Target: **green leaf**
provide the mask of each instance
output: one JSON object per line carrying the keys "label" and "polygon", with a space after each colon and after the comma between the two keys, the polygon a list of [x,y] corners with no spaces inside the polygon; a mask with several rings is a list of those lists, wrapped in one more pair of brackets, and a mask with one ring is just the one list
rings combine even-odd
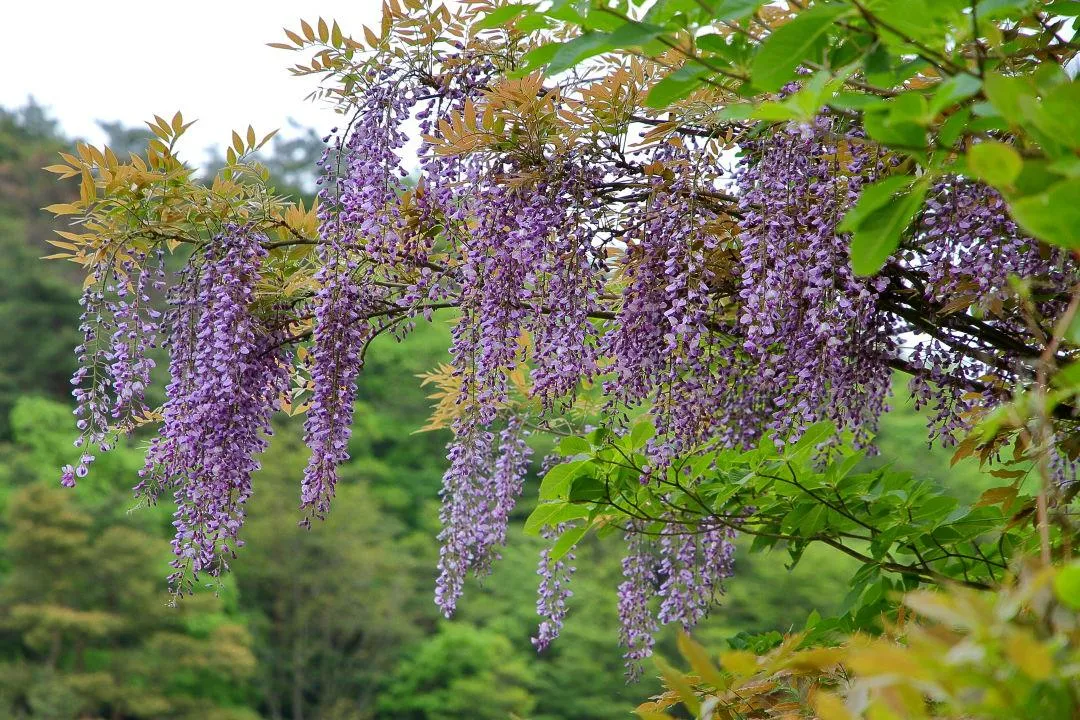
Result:
{"label": "green leaf", "polygon": [[1058,572],[1054,579],[1054,588],[1059,600],[1065,605],[1074,610],[1080,610],[1080,561],[1074,561]]}
{"label": "green leaf", "polygon": [[598,448],[604,445],[611,436],[612,434],[608,427],[600,426],[589,433],[586,438],[593,448]]}
{"label": "green leaf", "polygon": [[786,448],[783,457],[792,459],[812,450],[817,446],[835,436],[837,427],[830,421],[821,421],[807,427],[798,441]]}
{"label": "green leaf", "polygon": [[829,509],[825,506],[820,504],[811,508],[799,524],[798,529],[799,533],[804,537],[812,537],[826,527]]}
{"label": "green leaf", "polygon": [[857,229],[867,216],[890,201],[895,194],[912,183],[912,177],[901,175],[894,175],[885,178],[863,188],[861,193],[854,206],[850,209],[837,227],[839,232],[851,232]]}
{"label": "green leaf", "polygon": [[905,123],[911,123],[924,126],[930,123],[933,115],[929,110],[929,105],[925,97],[919,92],[912,91],[901,94],[888,104],[889,110],[888,119],[890,126]]}
{"label": "green leaf", "polygon": [[560,535],[551,548],[548,559],[552,562],[556,562],[562,559],[586,534],[590,526],[586,524],[582,524],[568,529]]}
{"label": "green leaf", "polygon": [[563,437],[559,444],[559,453],[565,456],[571,456],[584,453],[589,453],[592,447],[586,439],[576,436]]}
{"label": "green leaf", "polygon": [[838,109],[869,112],[884,108],[885,99],[874,95],[848,92],[839,92],[830,99],[829,105]]}
{"label": "green leaf", "polygon": [[557,20],[580,25],[586,22],[587,8],[585,16],[579,11],[580,3],[575,0],[554,0],[551,6],[545,14]]}
{"label": "green leaf", "polygon": [[728,49],[728,40],[725,36],[714,33],[697,36],[695,40],[698,50],[713,53],[725,53]]}
{"label": "green leaf", "polygon": [[948,516],[958,504],[956,499],[945,496],[930,497],[924,502],[912,508],[910,522],[917,524],[934,527]]}
{"label": "green leaf", "polygon": [[571,481],[568,498],[571,502],[596,502],[604,499],[607,495],[607,487],[605,481],[593,474],[583,473],[578,473]]}
{"label": "green leaf", "polygon": [[1020,97],[1033,95],[1029,82],[1024,77],[1006,76],[995,73],[988,73],[984,80],[984,91],[992,106],[1007,120],[1013,125],[1019,125],[1025,118],[1021,108]]}
{"label": "green leaf", "polygon": [[612,50],[609,33],[587,32],[582,35],[560,45],[553,57],[547,65],[547,72],[553,75],[564,71],[581,61],[598,54]]}
{"label": "green leaf", "polygon": [[804,115],[800,110],[785,103],[767,102],[755,109],[751,116],[754,119],[772,122],[781,121],[791,121],[803,119]]}
{"label": "green leaf", "polygon": [[971,108],[964,108],[959,111],[949,116],[947,120],[939,127],[937,140],[940,145],[944,147],[952,147],[968,126],[971,119]]}
{"label": "green leaf", "polygon": [[1080,148],[1080,82],[1072,81],[1056,86],[1046,94],[1037,117],[1033,119],[1042,131],[1052,136],[1057,141],[1073,149]]}
{"label": "green leaf", "polygon": [[629,439],[630,441],[630,449],[635,450],[642,448],[652,438],[656,435],[656,429],[652,422],[648,419],[644,419],[635,424],[630,433]]}
{"label": "green leaf", "polygon": [[850,8],[842,4],[823,4],[799,13],[794,19],[773,31],[766,39],[754,59],[751,68],[751,80],[753,85],[766,91],[776,91],[795,76],[795,69],[839,17],[849,12]]}
{"label": "green leaf", "polygon": [[917,51],[911,40],[939,51],[945,51],[950,40],[956,34],[956,28],[963,28],[971,22],[961,11],[969,4],[964,0],[874,0],[866,5],[879,25],[877,34],[880,42],[896,55],[906,55]]}
{"label": "green leaf", "polygon": [[1055,170],[1049,161],[1038,159],[1028,159],[1023,164],[1022,170],[1014,182],[1015,187],[1013,201],[1022,196],[1033,195],[1044,192],[1061,180],[1061,174]]}
{"label": "green leaf", "polygon": [[524,532],[528,535],[539,535],[541,529],[546,526],[554,526],[567,521],[586,517],[589,511],[585,505],[572,504],[560,502],[544,503],[538,505],[524,522]]}
{"label": "green leaf", "polygon": [[685,65],[661,80],[649,91],[645,104],[652,108],[663,108],[680,99],[685,97],[702,85],[704,79],[709,72],[707,68],[693,61],[688,61]]}
{"label": "green leaf", "polygon": [[493,29],[505,25],[525,12],[529,7],[522,5],[507,5],[496,9],[490,12],[474,26],[477,29]]}
{"label": "green leaf", "polygon": [[891,113],[875,113],[867,114],[864,118],[864,126],[870,137],[885,145],[904,150],[920,150],[926,147],[926,129],[922,124],[906,119],[902,112],[895,116]]}
{"label": "green leaf", "polygon": [[516,76],[522,76],[550,62],[559,51],[563,44],[556,42],[549,42],[535,48],[524,55],[521,59],[521,63],[518,68],[513,74]]}
{"label": "green leaf", "polygon": [[809,80],[802,82],[802,88],[779,103],[766,102],[758,108],[753,117],[766,120],[800,120],[806,123],[810,123],[851,72],[852,68],[846,68],[835,72],[824,70],[817,72]]}
{"label": "green leaf", "polygon": [[564,499],[567,495],[573,480],[583,473],[584,467],[589,461],[585,460],[577,460],[559,464],[549,470],[542,480],[539,492],[539,498],[543,500]]}
{"label": "green leaf", "polygon": [[934,94],[930,104],[930,113],[935,115],[957,103],[972,97],[978,93],[982,86],[982,81],[977,77],[966,74],[958,74],[941,83]]}
{"label": "green leaf", "polygon": [[1035,0],[980,0],[975,9],[978,19],[982,21],[997,18],[1011,17],[1018,18],[1028,13],[1035,4]]}
{"label": "green leaf", "polygon": [[1075,17],[1080,16],[1080,1],[1076,0],[1055,0],[1046,7],[1046,11],[1052,16],[1062,16]]}
{"label": "green leaf", "polygon": [[967,166],[970,171],[979,178],[1000,189],[1008,188],[1018,176],[1022,168],[1023,164],[1021,157],[1011,146],[995,141],[985,141],[974,145],[970,148],[966,156]]}
{"label": "green leaf", "polygon": [[1080,157],[1073,155],[1068,155],[1057,159],[1053,162],[1049,164],[1048,169],[1055,173],[1068,177],[1080,177]]}
{"label": "green leaf", "polygon": [[1080,247],[1080,178],[1069,178],[1053,185],[1044,192],[1014,200],[1010,204],[1011,215],[1022,228],[1036,237],[1048,243],[1068,248]]}
{"label": "green leaf", "polygon": [[756,110],[755,105],[748,103],[734,103],[728,105],[723,108],[713,116],[714,121],[718,123],[736,120],[746,120],[752,118]]}
{"label": "green leaf", "polygon": [[700,9],[700,6],[696,5],[695,0],[656,0],[646,14],[645,20],[654,23],[667,23],[681,16],[685,26],[686,13]]}
{"label": "green leaf", "polygon": [[757,8],[764,4],[765,0],[722,0],[719,4],[715,6],[710,14],[711,18],[718,22],[727,22],[739,20],[750,15],[757,10]]}
{"label": "green leaf", "polygon": [[899,85],[925,67],[928,63],[921,58],[914,58],[906,60],[902,54],[894,55],[889,52],[884,43],[878,43],[864,59],[866,80],[869,84],[879,87],[893,87]]}
{"label": "green leaf", "polygon": [[533,14],[529,14],[516,21],[515,25],[516,29],[523,33],[530,33],[541,29],[545,29],[551,26],[550,20],[541,15]]}
{"label": "green leaf", "polygon": [[851,244],[851,255],[853,270],[860,275],[870,275],[877,272],[899,245],[903,233],[920,208],[927,189],[925,179],[916,182],[911,190],[875,199],[879,206],[863,216],[853,234]]}
{"label": "green leaf", "polygon": [[663,32],[663,28],[654,25],[635,22],[626,22],[610,33],[596,32],[588,32],[561,45],[548,65],[547,72],[553,75],[562,72],[590,57],[617,49],[636,47],[650,42]]}

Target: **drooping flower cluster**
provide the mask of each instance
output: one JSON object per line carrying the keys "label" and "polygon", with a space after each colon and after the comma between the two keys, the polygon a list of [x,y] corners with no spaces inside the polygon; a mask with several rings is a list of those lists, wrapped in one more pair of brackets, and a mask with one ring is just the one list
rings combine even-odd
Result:
{"label": "drooping flower cluster", "polygon": [[270,418],[288,384],[287,363],[279,337],[264,330],[253,311],[255,289],[265,252],[258,235],[238,226],[225,230],[207,250],[204,263],[187,278],[192,294],[179,300],[172,316],[172,378],[163,412],[163,430],[151,445],[139,490],[153,498],[162,491],[172,490],[176,503],[173,575],[170,579],[179,593],[187,590],[203,572],[214,576],[224,571],[240,544],[239,533],[245,517],[244,505],[251,495],[251,474],[260,467],[257,457],[266,446],[271,432]]}
{"label": "drooping flower cluster", "polygon": [[447,616],[453,612],[466,572],[488,573],[493,550],[504,542],[506,522],[518,494],[529,456],[516,419],[501,436],[501,453],[493,471],[489,471],[494,455],[492,426],[512,394],[511,373],[522,363],[530,338],[534,346],[531,394],[549,409],[558,398],[572,394],[579,383],[593,375],[595,366],[594,331],[588,313],[600,287],[584,225],[575,221],[595,206],[578,171],[572,167],[554,168],[557,174],[526,189],[499,188],[478,164],[457,167],[465,175],[455,180],[469,186],[443,213],[452,218],[467,210],[473,219],[468,232],[457,237],[463,257],[455,302],[462,314],[452,332],[451,356],[460,385],[459,405],[463,410],[452,426],[455,437],[449,452],[450,465],[444,477],[440,566],[435,601]]}
{"label": "drooping flower cluster", "polygon": [[[542,619],[537,629],[537,634],[530,640],[539,653],[545,651],[561,632],[568,609],[567,602],[574,592],[567,586],[576,570],[574,563],[576,557],[572,549],[559,559],[554,559],[553,549],[549,547],[542,550],[537,571],[540,580],[536,605],[537,613]],[[547,540],[554,540],[570,528],[567,524],[561,523],[552,528],[545,528],[541,535]]]}
{"label": "drooping flower cluster", "polygon": [[1005,202],[999,193],[982,183],[958,177],[949,177],[937,183],[927,199],[920,220],[919,251],[912,269],[925,274],[924,294],[927,299],[945,304],[968,296],[984,310],[1004,299],[1010,275],[1022,278],[1039,277],[1051,282],[1060,278],[1059,258],[1053,253],[1041,253],[1037,243],[1022,233],[1008,214]]}
{"label": "drooping flower cluster", "polygon": [[[319,289],[313,299],[314,311],[312,381],[314,387],[305,427],[305,441],[312,453],[301,485],[301,507],[316,517],[325,517],[335,490],[338,466],[348,459],[347,445],[351,434],[356,381],[362,366],[365,345],[376,333],[386,290],[369,281],[370,266],[359,264],[360,252],[377,262],[401,261],[399,230],[402,222],[397,201],[403,189],[401,164],[396,152],[406,140],[397,126],[408,115],[409,103],[377,83],[365,98],[365,106],[349,136],[324,156],[320,214],[320,266],[315,277]],[[300,522],[310,525],[310,515]]]}
{"label": "drooping flower cluster", "polygon": [[[1076,270],[1060,253],[1040,248],[1034,240],[1022,234],[1008,215],[1003,197],[983,183],[951,176],[934,185],[919,221],[917,250],[910,259],[913,289],[944,310],[950,323],[937,328],[918,328],[924,332],[909,351],[913,364],[924,370],[912,376],[909,387],[917,409],[930,408],[930,439],[949,446],[1001,397],[1002,388],[1020,380],[1031,371],[1024,367],[1039,352],[1026,323],[1016,318],[1003,319],[1003,303],[1008,300],[1010,278],[1037,281],[1035,292],[1051,298],[1038,303],[1037,310],[1048,318],[1062,313],[1066,304],[1059,300],[1076,280]],[[955,308],[977,306],[980,317],[956,313]],[[986,377],[998,377],[997,387],[985,384]]]}
{"label": "drooping flower cluster", "polygon": [[77,477],[86,477],[96,450],[107,451],[113,446],[119,433],[130,428],[131,423],[147,410],[144,397],[155,362],[150,352],[157,347],[158,326],[161,314],[154,306],[150,293],[163,290],[165,281],[162,253],[157,251],[151,263],[145,255],[136,256],[99,271],[102,278],[88,285],[81,299],[80,328],[84,335],[83,343],[76,348],[79,365],[71,380],[76,404],[77,427],[81,434],[75,445],[84,449],[77,465],[63,467],[62,484],[73,487]]}
{"label": "drooping flower cluster", "polygon": [[894,352],[890,322],[880,307],[880,298],[890,282],[887,277],[857,278],[851,268],[847,237],[836,231],[836,226],[858,196],[863,185],[883,170],[882,163],[864,144],[835,139],[841,132],[835,119],[823,113],[809,126],[787,126],[746,147],[746,158],[739,172],[741,221],[740,248],[741,255],[740,326],[743,347],[757,370],[744,378],[769,400],[758,409],[762,428],[796,440],[805,426],[826,418],[856,433],[857,440],[867,443],[885,406],[891,373],[888,360]]}
{"label": "drooping flower cluster", "polygon": [[[619,614],[622,628],[621,635],[628,676],[634,680],[641,673],[641,661],[652,653],[655,633],[661,624],[677,623],[689,631],[705,616],[723,590],[722,581],[734,574],[734,530],[708,519],[691,528],[672,522],[655,543],[651,543],[642,521],[633,521],[626,535],[628,552],[623,561],[623,581],[619,587]],[[653,598],[659,598],[659,607],[654,611]]]}
{"label": "drooping flower cluster", "polygon": [[449,450],[450,466],[444,476],[440,517],[443,527],[439,535],[441,546],[435,595],[436,603],[447,617],[453,614],[468,571],[482,576],[490,572],[500,547],[505,544],[509,518],[522,489],[531,454],[526,431],[519,418],[513,417],[502,432],[496,450],[492,431],[474,426],[468,431],[459,424]]}
{"label": "drooping flower cluster", "polygon": [[660,539],[660,552],[659,575],[664,578],[658,591],[662,599],[657,619],[663,624],[678,623],[686,630],[691,629],[706,615],[722,588],[721,582],[732,574],[734,557],[733,530],[717,525],[708,526],[681,535],[667,534]]}
{"label": "drooping flower cluster", "polygon": [[654,557],[642,523],[635,521],[626,534],[627,552],[622,561],[623,582],[618,586],[618,612],[620,623],[620,641],[625,650],[624,656],[629,679],[637,679],[641,672],[641,661],[651,655],[658,624],[650,608],[651,601],[655,594],[656,578]]}
{"label": "drooping flower cluster", "polygon": [[[356,381],[361,369],[364,346],[371,336],[371,327],[362,317],[373,312],[372,304],[355,277],[358,265],[347,258],[347,249],[336,243],[329,252],[337,252],[337,257],[327,260],[316,276],[321,286],[315,298],[314,346],[311,376],[314,388],[305,423],[305,441],[311,452],[301,487],[301,507],[322,519],[329,510],[337,481],[337,467],[348,459],[348,443],[352,428]],[[300,521],[309,526],[311,518],[307,517]]]}

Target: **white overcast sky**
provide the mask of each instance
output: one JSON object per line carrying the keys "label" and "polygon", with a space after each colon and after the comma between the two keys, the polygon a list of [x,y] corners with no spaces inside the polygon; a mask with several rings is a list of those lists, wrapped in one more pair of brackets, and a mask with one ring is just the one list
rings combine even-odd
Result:
{"label": "white overcast sky", "polygon": [[231,131],[252,124],[260,135],[278,127],[286,134],[290,117],[323,133],[337,122],[334,113],[321,104],[303,100],[315,86],[314,79],[292,77],[286,67],[303,56],[267,47],[265,43],[284,40],[282,27],[297,28],[300,17],[312,21],[319,16],[338,20],[344,31],[360,38],[362,24],[377,25],[381,12],[381,0],[184,0],[172,4],[150,0],[0,0],[0,107],[22,106],[31,95],[57,118],[65,132],[101,144],[105,137],[94,122],[100,119],[138,126],[155,113],[169,117],[179,108],[187,120],[197,119],[182,141],[181,153],[197,165],[203,160],[205,147],[226,145]]}

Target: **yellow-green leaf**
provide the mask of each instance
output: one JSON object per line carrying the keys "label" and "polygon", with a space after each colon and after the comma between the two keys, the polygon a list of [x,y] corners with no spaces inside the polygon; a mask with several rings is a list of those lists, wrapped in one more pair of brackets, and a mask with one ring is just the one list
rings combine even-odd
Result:
{"label": "yellow-green leaf", "polygon": [[738,675],[747,676],[754,674],[758,668],[757,657],[753,652],[746,650],[733,650],[727,652],[721,653],[720,660],[722,667]]}
{"label": "yellow-green leaf", "polygon": [[664,679],[666,684],[679,695],[684,706],[696,717],[700,708],[700,702],[690,683],[685,675],[670,665],[659,656],[655,656],[654,660],[657,667]]}
{"label": "yellow-green leaf", "polygon": [[833,693],[819,690],[812,695],[811,702],[819,720],[855,720],[855,715],[849,711],[844,702],[840,697]]}
{"label": "yellow-green leaf", "polygon": [[706,650],[686,633],[680,631],[677,637],[677,642],[680,653],[689,663],[692,669],[701,679],[705,683],[719,689],[725,689],[729,684],[724,677],[710,659]]}
{"label": "yellow-green leaf", "polygon": [[1036,680],[1044,680],[1052,674],[1054,667],[1054,660],[1048,648],[1040,643],[1026,630],[1020,630],[1009,637],[1006,642],[1006,652],[1009,659],[1027,675]]}
{"label": "yellow-green leaf", "polygon": [[967,153],[967,166],[972,173],[981,179],[998,188],[1006,188],[1011,185],[1021,171],[1023,164],[1019,154],[1009,145],[995,141],[984,141],[972,146]]}

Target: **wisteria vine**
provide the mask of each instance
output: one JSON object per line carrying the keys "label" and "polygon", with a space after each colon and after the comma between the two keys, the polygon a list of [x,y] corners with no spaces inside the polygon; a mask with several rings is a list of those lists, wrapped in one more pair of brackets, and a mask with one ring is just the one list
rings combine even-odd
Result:
{"label": "wisteria vine", "polygon": [[[179,593],[226,569],[238,546],[253,474],[298,367],[290,348],[304,347],[310,374],[305,439],[312,454],[300,485],[301,523],[326,516],[348,451],[358,379],[369,343],[384,331],[403,339],[413,322],[453,309],[448,464],[443,481],[436,605],[452,616],[470,573],[489,574],[530,470],[534,430],[556,429],[572,435],[597,422],[618,438],[632,416],[646,409],[657,431],[644,448],[640,484],[658,489],[679,458],[718,448],[746,449],[769,435],[781,444],[796,442],[810,425],[826,419],[870,448],[897,369],[909,373],[916,403],[933,408],[930,439],[952,444],[1014,384],[1029,382],[1044,340],[1040,330],[1064,313],[1078,272],[1071,256],[1047,250],[1018,229],[997,192],[967,177],[939,178],[905,242],[874,278],[856,276],[840,222],[867,185],[897,170],[898,160],[869,141],[856,118],[822,111],[811,121],[743,127],[734,170],[707,132],[655,134],[648,122],[597,115],[594,136],[567,129],[587,111],[535,77],[502,82],[496,58],[451,42],[431,65],[411,65],[407,54],[389,53],[354,73],[348,127],[332,135],[323,162],[316,232],[273,243],[257,221],[232,218],[194,248],[182,271],[167,278],[164,246],[108,255],[94,270],[82,300],[80,367],[73,378],[80,461],[61,470],[65,486],[88,474],[94,455],[154,414],[144,400],[159,343],[168,352],[170,381],[137,493],[152,502],[169,492],[176,501],[173,586]],[[670,512],[657,533],[640,517],[628,523],[618,606],[628,671],[637,674],[661,624],[692,627],[708,613],[734,569],[732,526]],[[567,618],[574,554],[547,549],[541,557],[536,648],[548,649]],[[278,298],[268,277],[303,277],[306,291]],[[416,120],[422,137],[412,159],[405,127]],[[1014,282],[1034,286],[1034,300],[1018,303]],[[1056,453],[1057,473],[1072,477],[1070,457]],[[553,541],[575,526],[561,521],[545,531]],[[681,478],[693,488],[709,470]]]}

